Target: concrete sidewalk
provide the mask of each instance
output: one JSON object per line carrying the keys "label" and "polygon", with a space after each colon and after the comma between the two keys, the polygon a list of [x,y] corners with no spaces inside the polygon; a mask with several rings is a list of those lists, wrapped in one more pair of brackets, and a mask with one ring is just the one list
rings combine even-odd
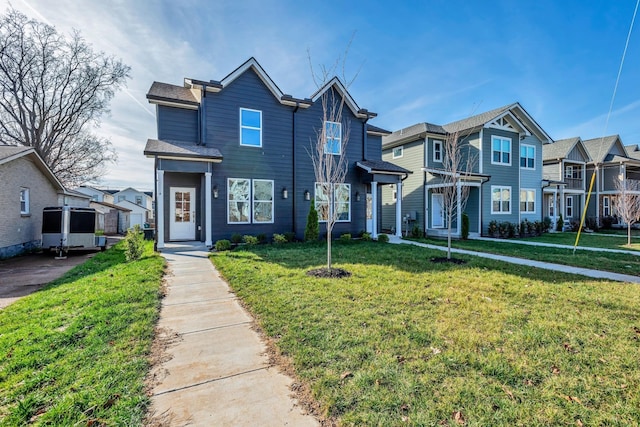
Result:
{"label": "concrete sidewalk", "polygon": [[[484,237],[475,237],[471,240],[489,241],[492,242],[500,242],[542,247],[551,247],[574,250],[574,246],[572,245],[555,244],[551,243],[528,241],[516,239],[500,239]],[[598,252],[618,253],[636,256],[640,256],[640,251],[617,249],[598,248],[592,247],[577,246],[575,250],[580,250]]]}
{"label": "concrete sidewalk", "polygon": [[[640,277],[636,276],[583,268],[526,259],[460,249],[452,248],[450,252],[461,254],[476,256],[515,264],[528,266],[567,273],[580,275],[592,278],[603,279],[622,282],[635,283],[640,283]],[[404,240],[396,236],[390,236],[390,243],[399,244],[408,244],[447,252],[447,247],[422,243],[408,240]]]}
{"label": "concrete sidewalk", "polygon": [[264,343],[252,328],[253,320],[243,308],[208,258],[206,246],[170,245],[161,252],[167,261],[170,273],[167,277],[167,294],[163,301],[158,328],[161,332],[157,338],[170,342],[161,363],[153,368],[151,374],[153,381],[151,415],[164,426],[319,426],[317,420],[303,411],[291,396],[291,379],[269,364]]}

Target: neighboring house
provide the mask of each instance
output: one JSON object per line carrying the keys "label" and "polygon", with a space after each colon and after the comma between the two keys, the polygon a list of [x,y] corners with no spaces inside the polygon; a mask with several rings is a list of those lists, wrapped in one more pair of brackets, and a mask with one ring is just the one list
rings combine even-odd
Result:
{"label": "neighboring house", "polygon": [[146,209],[150,213],[149,217],[144,220],[146,221],[153,218],[153,197],[151,192],[146,192],[137,190],[131,187],[113,193],[114,203],[118,204],[117,203],[125,200],[133,203]]}
{"label": "neighboring house", "polygon": [[[367,124],[376,114],[360,108],[338,79],[334,78],[309,98],[299,99],[283,93],[253,57],[219,81],[201,81],[187,78],[181,86],[154,82],[146,97],[157,109],[157,139],[149,139],[143,153],[155,159],[156,231],[158,249],[167,241],[184,240],[200,240],[210,247],[217,239],[228,239],[234,234],[266,235],[270,238],[273,233],[294,232],[299,240],[303,237],[311,202],[320,209],[328,207],[339,210],[340,218],[334,229],[335,236],[369,230],[375,235],[379,227],[379,185],[399,182],[410,172],[381,160],[381,136],[389,132]],[[327,150],[348,157],[348,172],[345,183],[335,188],[335,199],[330,201],[316,184],[309,151],[322,127],[331,131],[331,137],[326,143]],[[323,122],[322,96],[344,100],[342,123]]]}
{"label": "neighboring house", "polygon": [[101,190],[94,187],[88,186],[81,186],[77,188],[76,187],[75,191],[85,194],[91,197],[91,201],[98,202],[103,202],[113,204],[115,200],[113,194],[105,190]]}
{"label": "neighboring house", "polygon": [[131,228],[138,224],[142,229],[145,223],[148,223],[151,216],[151,211],[142,206],[132,202],[128,200],[122,200],[116,203],[117,206],[128,209],[130,211],[129,216],[129,223],[127,228]]}
{"label": "neighboring house", "polygon": [[[458,133],[464,153],[469,153],[473,169],[465,176],[461,185],[469,187],[469,195],[465,210],[470,220],[470,235],[486,234],[490,221],[518,223],[525,219],[532,221],[543,219],[542,200],[542,146],[553,141],[548,135],[524,109],[519,103],[515,103],[442,126],[429,123],[419,123],[383,137],[383,158],[413,171],[423,171],[409,176],[402,185],[386,186],[383,192],[383,228],[397,231],[399,221],[408,229],[416,227],[430,235],[446,235],[447,227],[442,198],[444,148],[448,136]],[[452,225],[453,235],[460,235],[461,210]],[[396,201],[401,199],[405,201],[400,209]]]}
{"label": "neighboring house", "polygon": [[628,152],[618,134],[604,137],[585,140],[583,142],[592,160],[587,164],[586,177],[587,192],[590,181],[595,173],[595,180],[586,216],[594,219],[598,224],[602,224],[602,218],[615,216],[615,200],[618,193],[615,186],[616,181],[628,179],[640,180],[640,160],[637,151]]}
{"label": "neighboring house", "polygon": [[58,201],[57,206],[62,206],[66,205],[72,207],[89,207],[91,197],[83,193],[72,190],[67,190],[58,196]]}
{"label": "neighboring house", "polygon": [[585,203],[585,196],[588,190],[588,183],[586,179],[586,165],[592,160],[582,140],[578,137],[558,140],[551,144],[543,145],[543,178],[546,182],[543,188],[544,193],[543,210],[544,216],[549,216],[555,225],[561,214],[565,222],[579,222]]}
{"label": "neighboring house", "polygon": [[106,234],[125,234],[129,226],[130,221],[129,217],[131,210],[124,207],[104,202],[98,202],[92,201],[89,206],[96,210],[96,230],[101,230]]}
{"label": "neighboring house", "polygon": [[0,258],[5,258],[17,255],[23,252],[39,248],[41,244],[42,212],[45,207],[55,206],[67,196],[72,197],[32,147],[0,145]]}

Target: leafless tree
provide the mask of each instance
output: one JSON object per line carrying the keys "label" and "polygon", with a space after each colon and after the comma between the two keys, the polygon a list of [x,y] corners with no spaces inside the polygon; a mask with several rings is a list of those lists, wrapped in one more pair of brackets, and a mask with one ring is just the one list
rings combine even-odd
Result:
{"label": "leafless tree", "polygon": [[116,159],[116,155],[109,140],[92,133],[103,114],[108,112],[108,106],[116,90],[120,89],[129,77],[130,68],[117,59],[94,51],[76,31],[68,37],[57,32],[54,27],[32,19],[13,9],[8,9],[0,18],[0,143],[33,147],[56,175],[63,183],[72,186],[93,180],[104,174],[105,164]]}
{"label": "leafless tree", "polygon": [[447,258],[451,259],[452,225],[454,218],[458,217],[458,213],[463,213],[468,199],[470,187],[463,184],[472,173],[472,169],[474,162],[474,157],[471,151],[471,147],[465,140],[465,136],[461,136],[459,132],[448,133],[445,139],[443,146],[443,163],[442,184],[443,208],[447,224]]}
{"label": "leafless tree", "polygon": [[627,179],[617,179],[615,182],[615,188],[618,193],[615,202],[615,210],[618,215],[627,226],[627,245],[631,244],[631,226],[636,223],[640,217],[640,181]]}
{"label": "leafless tree", "polygon": [[[316,209],[320,220],[325,222],[327,237],[327,269],[332,270],[332,232],[336,223],[348,210],[348,205],[351,201],[348,187],[344,185],[348,170],[348,162],[346,151],[349,140],[350,128],[348,120],[344,120],[343,113],[345,106],[344,94],[340,93],[331,87],[321,95],[322,119],[321,127],[316,130],[316,138],[312,140],[309,152],[313,165],[316,183],[315,194]],[[338,85],[342,85],[345,91],[356,78],[347,81],[345,77],[345,62],[351,40],[343,56],[338,58],[334,64],[329,68],[321,66],[319,74],[315,74],[309,53],[309,61],[314,82],[319,89],[327,85],[334,77],[336,70],[341,67],[343,80],[336,79]]]}

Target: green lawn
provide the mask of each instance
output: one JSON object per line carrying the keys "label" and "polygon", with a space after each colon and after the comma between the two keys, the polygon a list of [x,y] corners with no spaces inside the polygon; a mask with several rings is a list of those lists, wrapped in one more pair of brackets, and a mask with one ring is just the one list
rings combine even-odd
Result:
{"label": "green lawn", "polygon": [[354,273],[349,279],[319,279],[306,276],[304,271],[324,264],[325,245],[292,244],[280,247],[266,246],[212,255],[213,261],[283,354],[289,356],[300,379],[308,385],[326,415],[345,425],[457,425],[463,420],[467,426],[560,425],[636,425],[640,419],[640,286],[607,282],[465,256],[466,265],[434,264],[430,259],[443,253],[410,246],[360,242],[334,244],[334,263]]}
{"label": "green lawn", "polygon": [[[594,269],[619,273],[623,274],[640,275],[640,255],[587,251],[578,249],[574,255],[573,249],[534,246],[515,243],[507,239],[493,239],[491,240],[455,240],[451,243],[453,248],[465,249],[474,251],[491,253],[565,265]],[[559,233],[552,235],[546,235],[526,240],[560,244],[567,244],[561,239],[568,239],[572,236],[563,237]],[[446,247],[446,240],[440,239],[410,239],[425,243]],[[605,236],[601,239],[619,240],[619,238]],[[554,240],[555,236],[561,236],[559,239]],[[574,238],[576,234],[572,233]]]}
{"label": "green lawn", "polygon": [[148,359],[160,302],[159,291],[164,262],[159,256],[153,253],[151,243],[147,243],[144,257],[138,262],[126,263],[121,244],[97,255],[82,265],[77,266],[60,279],[0,311],[0,425],[11,426],[30,424],[64,426],[89,426],[142,425],[149,400],[145,393],[144,379],[149,367]]}
{"label": "green lawn", "polygon": [[[613,233],[604,235],[600,233],[595,234],[585,233],[581,233],[578,247],[590,247],[611,249],[630,250],[640,251],[640,238],[636,235],[632,235],[631,246],[627,246],[627,234],[615,234]],[[564,232],[562,233],[547,233],[540,236],[522,239],[526,241],[533,241],[574,246],[577,233],[573,232]]]}

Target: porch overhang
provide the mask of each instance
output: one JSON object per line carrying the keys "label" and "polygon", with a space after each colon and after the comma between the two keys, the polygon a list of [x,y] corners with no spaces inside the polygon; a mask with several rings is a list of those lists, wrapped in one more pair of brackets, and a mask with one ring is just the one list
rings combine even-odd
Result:
{"label": "porch overhang", "polygon": [[[458,173],[456,178],[460,179],[461,183],[477,183],[481,184],[489,181],[491,177],[490,175],[481,174],[477,173]],[[429,173],[433,175],[446,176],[450,177],[454,175],[452,172],[441,169],[433,168],[428,168],[424,167],[420,169],[424,172]]]}
{"label": "porch overhang", "polygon": [[223,155],[218,149],[204,145],[198,145],[194,143],[188,143],[180,141],[173,141],[149,139],[145,148],[144,153],[146,157],[155,158],[177,160],[182,160],[219,163],[223,161]]}
{"label": "porch overhang", "polygon": [[404,178],[413,173],[412,171],[408,170],[389,162],[380,160],[365,160],[361,161],[357,161],[356,166],[362,169],[368,173],[374,175],[391,175],[400,176]]}

